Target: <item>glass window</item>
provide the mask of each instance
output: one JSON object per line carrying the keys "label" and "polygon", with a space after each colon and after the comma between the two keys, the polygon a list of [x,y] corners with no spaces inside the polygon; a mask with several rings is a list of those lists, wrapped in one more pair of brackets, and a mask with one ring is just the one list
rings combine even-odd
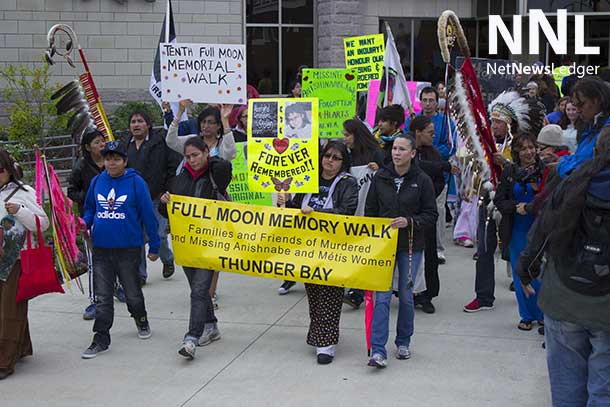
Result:
{"label": "glass window", "polygon": [[282,0],[282,24],[313,24],[313,0]]}
{"label": "glass window", "polygon": [[502,1],[497,1],[492,0],[491,2],[490,0],[490,9],[489,14],[494,15],[501,15],[503,10],[502,9]]}
{"label": "glass window", "polygon": [[488,0],[477,0],[476,3],[476,13],[477,17],[488,17],[489,13],[489,7]]}
{"label": "glass window", "polygon": [[283,85],[282,94],[289,94],[289,86],[292,81],[296,79],[298,72],[298,68],[302,65],[309,67],[313,67],[313,28],[291,27],[286,28],[282,28],[282,53]]}
{"label": "glass window", "polygon": [[289,82],[293,81],[296,77],[298,69],[301,65],[314,66],[314,0],[246,0],[246,22],[248,70],[248,83],[256,88],[261,95],[268,95],[287,94]]}
{"label": "glass window", "polygon": [[278,23],[279,0],[246,0],[246,9],[247,23]]}
{"label": "glass window", "polygon": [[247,82],[256,88],[260,94],[278,94],[279,88],[278,83],[279,73],[277,60],[279,53],[278,31],[277,28],[267,27],[247,27],[247,41],[246,45],[247,51]]}
{"label": "glass window", "polygon": [[503,3],[503,14],[506,15],[516,15],[517,13],[517,0],[504,0]]}

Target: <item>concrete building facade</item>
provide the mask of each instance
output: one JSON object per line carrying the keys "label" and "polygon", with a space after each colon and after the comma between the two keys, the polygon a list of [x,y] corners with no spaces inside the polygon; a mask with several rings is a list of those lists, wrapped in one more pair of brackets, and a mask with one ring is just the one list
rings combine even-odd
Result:
{"label": "concrete building facade", "polygon": [[[381,32],[384,21],[388,21],[392,28],[408,80],[441,80],[442,70],[436,36],[436,20],[443,10],[453,8],[462,19],[474,56],[487,57],[487,23],[489,14],[501,14],[509,24],[513,14],[526,13],[529,8],[541,8],[552,13],[553,2],[540,0],[432,0],[426,1],[395,0],[172,0],[178,42],[225,43],[246,43],[248,58],[248,82],[258,88],[262,94],[286,94],[299,66],[340,67],[344,65],[343,38]],[[49,28],[58,22],[67,23],[75,29],[104,102],[146,99],[152,63],[166,8],[166,0],[0,0],[0,65],[42,64],[42,54],[47,45],[46,34]],[[587,12],[586,43],[602,46],[602,55],[584,62],[608,65],[610,36],[609,30],[610,12],[597,2],[596,9],[586,10],[587,5],[575,1],[565,6],[570,13]],[[74,70],[62,62],[52,68],[54,81],[67,82],[83,70],[79,62]],[[547,63],[559,59],[542,43],[545,54],[538,57]],[[506,47],[500,47],[500,58],[511,58]]]}

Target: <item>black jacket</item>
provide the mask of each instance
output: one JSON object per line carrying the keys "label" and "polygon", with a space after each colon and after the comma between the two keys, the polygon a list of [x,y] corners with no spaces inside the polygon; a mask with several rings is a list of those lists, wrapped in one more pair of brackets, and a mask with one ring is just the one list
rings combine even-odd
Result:
{"label": "black jacket", "polygon": [[537,161],[535,170],[527,175],[527,179],[523,179],[524,175],[519,166],[515,164],[506,165],[503,170],[502,175],[498,184],[494,200],[495,206],[502,215],[498,231],[499,236],[502,243],[502,258],[505,260],[510,260],[509,245],[512,235],[512,231],[516,206],[519,202],[513,198],[514,186],[516,182],[533,182],[540,183],[541,178],[544,167],[541,161]]}
{"label": "black jacket", "polygon": [[153,200],[157,199],[163,193],[168,190],[171,183],[176,174],[176,170],[182,159],[182,156],[169,148],[162,137],[151,132],[149,135],[149,140],[143,144],[140,148],[145,150],[139,152],[145,154],[143,165],[136,167],[135,160],[129,160],[129,155],[132,151],[129,147],[133,137],[129,135],[125,142],[128,147],[128,166],[138,172],[146,182],[148,186]]}
{"label": "black jacket", "polygon": [[[216,199],[216,195],[210,177],[212,175],[219,192],[224,195],[232,177],[232,166],[230,162],[219,157],[211,157],[209,160],[207,170],[195,180],[188,170],[184,168],[179,175],[174,178],[168,191],[173,194],[208,199]],[[161,215],[167,218],[167,209],[165,204],[160,203],[158,208]]]}
{"label": "black jacket", "polygon": [[[338,182],[332,194],[333,204],[333,208],[329,209],[321,209],[316,211],[321,212],[348,215],[354,215],[358,205],[358,187],[356,179],[353,177],[345,174]],[[301,208],[303,200],[306,194],[296,194],[292,199],[286,202],[286,207],[297,208]]]}
{"label": "black jacket", "polygon": [[435,196],[438,197],[444,189],[445,183],[444,172],[451,172],[451,166],[448,161],[444,161],[439,153],[434,146],[417,146],[417,156],[420,168],[430,177],[433,183],[435,191]]}
{"label": "black jacket", "polygon": [[[438,215],[434,187],[429,176],[425,174],[414,159],[409,170],[405,175],[400,191],[397,192],[394,179],[399,177],[392,164],[383,167],[375,174],[366,199],[365,216],[390,218],[403,217],[414,220],[414,235],[413,250],[420,251],[424,249],[424,229],[436,223]],[[400,228],[398,238],[398,249],[408,249],[408,241],[407,228]]]}
{"label": "black jacket", "polygon": [[88,189],[93,178],[103,171],[103,167],[99,168],[96,163],[92,159],[88,152],[84,157],[78,160],[74,166],[68,181],[69,185],[67,189],[67,195],[73,202],[77,204],[80,216],[84,216],[84,203]]}

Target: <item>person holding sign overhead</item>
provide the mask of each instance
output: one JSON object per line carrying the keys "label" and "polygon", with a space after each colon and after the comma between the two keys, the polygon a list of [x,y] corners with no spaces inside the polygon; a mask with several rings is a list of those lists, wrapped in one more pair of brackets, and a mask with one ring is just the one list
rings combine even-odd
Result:
{"label": "person holding sign overhead", "polygon": [[[336,142],[329,142],[323,150],[319,180],[319,192],[314,194],[298,194],[288,201],[283,193],[278,195],[278,206],[286,205],[286,207],[299,208],[304,215],[315,211],[346,215],[354,215],[358,204],[358,188],[356,180],[348,173],[349,165],[347,149],[344,144]],[[339,338],[339,326],[343,296],[343,287],[320,285],[305,283],[309,303],[310,323],[307,339],[308,344],[316,347],[317,360],[319,364],[330,364],[335,356],[335,348]]]}
{"label": "person holding sign overhead", "polygon": [[[389,226],[399,229],[396,258],[396,264],[399,277],[399,303],[396,340],[397,351],[396,359],[409,359],[411,355],[409,347],[414,328],[414,303],[412,289],[421,260],[424,247],[424,230],[433,226],[438,216],[434,187],[432,181],[420,168],[416,159],[416,142],[412,136],[401,134],[393,141],[392,154],[392,163],[385,166],[376,173],[368,193],[365,210],[365,216],[374,217],[393,218]],[[389,336],[389,315],[392,290],[376,292],[371,336],[372,356],[367,365],[379,368],[385,368],[387,364],[386,344]]]}
{"label": "person holding sign overhead", "polygon": [[[172,194],[208,199],[217,199],[217,194],[224,194],[231,180],[232,171],[230,162],[219,157],[209,157],[208,147],[201,138],[190,138],[185,142],[184,153],[186,161],[184,169],[174,181],[170,189]],[[193,360],[197,346],[203,346],[220,339],[220,333],[218,329],[210,289],[215,271],[183,266],[191,291],[191,306],[188,331],[185,335],[182,346],[178,350],[178,354]],[[169,192],[165,192],[161,197],[161,204],[159,208],[163,216],[167,216],[167,205],[170,201],[171,197]]]}
{"label": "person holding sign overhead", "polygon": [[226,160],[231,161],[236,157],[236,147],[234,137],[229,125],[229,118],[233,105],[220,105],[220,108],[213,106],[209,106],[200,113],[197,118],[197,133],[188,135],[181,137],[178,136],[179,119],[183,114],[188,106],[194,103],[189,99],[179,101],[179,109],[173,121],[169,126],[166,138],[167,145],[175,151],[182,153],[187,140],[192,137],[201,137],[209,149],[209,155],[212,157],[218,156]]}

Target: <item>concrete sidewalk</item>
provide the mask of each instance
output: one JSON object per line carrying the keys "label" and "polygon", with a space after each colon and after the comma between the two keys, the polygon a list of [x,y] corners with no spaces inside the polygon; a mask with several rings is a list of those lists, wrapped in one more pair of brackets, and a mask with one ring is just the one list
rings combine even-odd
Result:
{"label": "concrete sidewalk", "polygon": [[[112,350],[92,360],[82,360],[80,355],[90,343],[92,322],[83,321],[81,315],[89,300],[80,294],[48,295],[31,301],[29,316],[34,355],[17,364],[16,373],[0,383],[1,407],[86,406],[331,406],[335,407],[365,405],[436,407],[449,406],[505,406],[551,406],[542,337],[535,331],[524,332],[517,330],[518,316],[514,294],[510,292],[503,262],[497,264],[496,310],[467,315],[461,307],[473,298],[474,274],[473,251],[448,244],[448,264],[440,266],[441,294],[435,301],[437,313],[429,316],[417,310],[411,360],[404,361],[389,358],[388,368],[381,370],[367,367],[363,311],[344,306],[341,322],[341,337],[334,363],[326,366],[316,365],[315,350],[305,344],[308,322],[308,303],[301,283],[286,296],[278,296],[276,290],[282,282],[224,273],[220,276],[218,317],[223,339],[198,349],[195,361],[188,361],[178,355],[177,351],[188,324],[189,294],[187,282],[180,268],[170,280],[162,280],[160,262],[149,264],[149,282],[144,289],[153,337],[144,341],[138,339],[134,323],[123,304],[115,302],[115,323],[112,329]],[[392,306],[391,343],[395,332],[396,305]],[[388,349],[393,354],[394,346],[390,343]]]}

